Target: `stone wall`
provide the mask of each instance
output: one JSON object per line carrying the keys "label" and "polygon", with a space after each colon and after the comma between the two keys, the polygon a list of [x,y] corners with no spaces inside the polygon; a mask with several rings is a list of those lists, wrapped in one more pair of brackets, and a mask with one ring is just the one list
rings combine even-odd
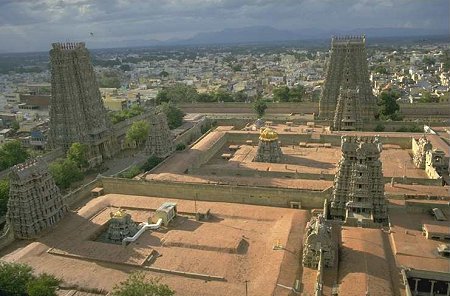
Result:
{"label": "stone wall", "polygon": [[[228,113],[251,114],[255,114],[253,104],[249,103],[241,103],[225,102],[223,103],[182,103],[178,105],[184,112],[189,113]],[[317,113],[319,109],[319,105],[318,102],[303,102],[299,103],[267,103],[268,107],[265,113],[269,115],[271,114],[310,113]]]}
{"label": "stone wall", "polygon": [[81,201],[86,200],[90,198],[91,194],[91,190],[97,187],[102,187],[102,183],[100,179],[96,179],[94,180],[81,186],[73,191],[70,192],[63,197],[64,200],[66,204],[69,208],[76,208],[77,204],[83,202]]}
{"label": "stone wall", "polygon": [[112,193],[160,197],[207,201],[227,202],[282,207],[290,207],[290,202],[295,201],[300,202],[303,208],[322,208],[324,200],[330,195],[330,190],[320,191],[313,191],[281,188],[223,185],[210,184],[182,183],[158,181],[147,181],[128,179],[102,177],[103,188],[106,194]]}

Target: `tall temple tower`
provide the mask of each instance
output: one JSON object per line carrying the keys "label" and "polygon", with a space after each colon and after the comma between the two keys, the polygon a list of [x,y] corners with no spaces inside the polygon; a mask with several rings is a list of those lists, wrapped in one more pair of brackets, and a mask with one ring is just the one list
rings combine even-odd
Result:
{"label": "tall temple tower", "polygon": [[39,160],[33,160],[14,166],[10,174],[10,192],[7,207],[7,220],[13,230],[15,237],[23,239],[36,237],[42,230],[55,224],[59,221],[67,210],[60,192],[48,170],[46,164]]}
{"label": "tall temple tower", "polygon": [[[319,118],[326,120],[334,120],[334,128],[345,130],[359,129],[362,123],[373,119],[376,113],[376,99],[372,92],[369,76],[366,51],[365,48],[365,36],[348,36],[346,37],[333,37],[331,43],[330,57],[327,68],[326,77],[321,96],[319,106]],[[348,126],[344,123],[348,121]]]}
{"label": "tall temple tower", "polygon": [[175,150],[174,141],[174,137],[169,128],[166,116],[162,111],[151,118],[151,125],[150,132],[145,145],[145,150],[148,154],[153,155],[159,158],[164,158],[168,156]]}
{"label": "tall temple tower", "polygon": [[51,148],[61,147],[66,150],[69,148],[72,143],[77,142],[88,144],[92,156],[97,156],[110,157],[112,153],[111,146],[112,139],[110,135],[110,123],[107,117],[107,114],[102,102],[101,96],[88,50],[85,47],[85,43],[53,43],[50,51],[51,79],[52,92],[50,114],[50,121],[49,144]]}
{"label": "tall temple tower", "polygon": [[330,214],[332,218],[345,220],[347,224],[354,225],[369,226],[374,223],[379,224],[385,224],[387,221],[387,208],[384,193],[384,184],[382,170],[382,164],[379,158],[382,150],[382,146],[377,137],[365,137],[343,136],[341,145],[342,151],[342,156],[339,162],[338,171],[335,176],[330,207]]}

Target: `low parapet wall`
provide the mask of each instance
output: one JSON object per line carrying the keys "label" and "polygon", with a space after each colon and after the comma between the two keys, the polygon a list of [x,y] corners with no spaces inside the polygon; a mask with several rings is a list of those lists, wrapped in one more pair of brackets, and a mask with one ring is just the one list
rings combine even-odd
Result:
{"label": "low parapet wall", "polygon": [[286,207],[290,207],[290,202],[295,201],[301,203],[302,208],[321,208],[325,199],[329,196],[330,190],[321,191],[303,190],[282,188],[266,187],[237,186],[233,185],[207,184],[158,181],[154,180],[134,180],[118,178],[102,177],[103,188],[106,194],[112,193],[134,195],[148,196],[208,201],[227,202],[269,206]]}

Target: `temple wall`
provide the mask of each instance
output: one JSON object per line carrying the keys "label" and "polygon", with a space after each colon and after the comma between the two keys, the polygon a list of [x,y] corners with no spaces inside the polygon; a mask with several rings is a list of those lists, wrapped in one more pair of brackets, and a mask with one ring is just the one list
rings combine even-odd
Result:
{"label": "temple wall", "polygon": [[104,177],[103,176],[102,181],[104,190],[106,194],[112,193],[147,196],[195,200],[240,203],[258,205],[284,207],[289,207],[291,201],[295,201],[300,202],[303,208],[322,208],[324,200],[330,195],[329,191],[314,191],[280,188],[241,186],[190,183],[181,183],[158,181],[146,181]]}
{"label": "temple wall", "polygon": [[99,179],[95,179],[95,180],[81,186],[75,190],[63,196],[64,201],[69,208],[73,207],[78,203],[85,199],[89,198],[91,195],[91,190],[97,187],[101,187],[102,185],[101,181]]}
{"label": "temple wall", "polygon": [[[344,133],[322,134],[287,134],[279,133],[278,135],[281,142],[282,146],[291,145],[297,145],[301,142],[314,143],[329,143],[333,146],[337,146],[340,147],[341,143],[341,137]],[[379,138],[382,144],[388,144],[397,145],[404,149],[411,149],[411,137],[399,137],[402,136],[396,137],[391,135],[386,135],[383,133],[379,133]],[[229,132],[228,135],[228,141],[234,143],[245,143],[246,140],[252,140],[256,146],[258,142],[259,134],[254,132],[250,133],[251,132]]]}

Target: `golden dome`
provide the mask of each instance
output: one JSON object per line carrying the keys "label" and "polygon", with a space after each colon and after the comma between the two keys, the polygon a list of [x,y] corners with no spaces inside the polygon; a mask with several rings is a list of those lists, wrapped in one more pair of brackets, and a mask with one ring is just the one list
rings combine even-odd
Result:
{"label": "golden dome", "polygon": [[259,139],[263,141],[273,141],[278,140],[278,134],[273,129],[269,128],[265,128],[265,129],[261,131]]}
{"label": "golden dome", "polygon": [[118,210],[114,213],[112,213],[110,214],[111,218],[123,218],[127,215],[125,210],[124,209],[120,209]]}

